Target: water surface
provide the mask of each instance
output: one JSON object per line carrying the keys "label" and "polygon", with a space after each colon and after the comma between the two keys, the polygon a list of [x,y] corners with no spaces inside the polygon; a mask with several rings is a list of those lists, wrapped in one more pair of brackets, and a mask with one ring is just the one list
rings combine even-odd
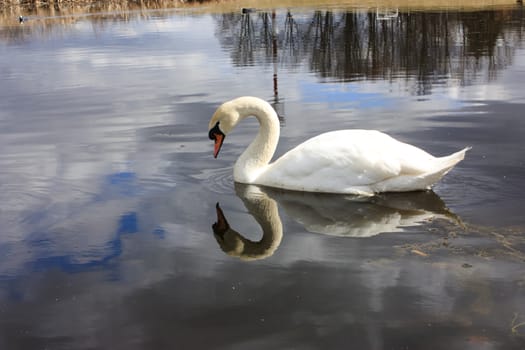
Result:
{"label": "water surface", "polygon": [[[8,349],[270,348],[449,349],[523,349],[525,345],[525,253],[523,203],[525,188],[525,132],[523,83],[525,79],[524,18],[521,6],[486,10],[410,11],[388,8],[346,10],[335,8],[297,8],[224,13],[181,10],[115,12],[63,17],[30,15],[24,23],[4,20],[0,36],[0,347]],[[467,158],[428,193],[388,194],[368,199],[294,193],[233,185],[232,164],[258,128],[254,120],[243,123],[229,137],[216,160],[207,133],[208,120],[219,103],[247,93],[270,101],[281,117],[281,139],[276,155],[321,132],[345,128],[374,128],[441,156],[471,145]],[[214,233],[218,204],[233,231]],[[271,216],[260,214],[261,204],[273,208]]]}

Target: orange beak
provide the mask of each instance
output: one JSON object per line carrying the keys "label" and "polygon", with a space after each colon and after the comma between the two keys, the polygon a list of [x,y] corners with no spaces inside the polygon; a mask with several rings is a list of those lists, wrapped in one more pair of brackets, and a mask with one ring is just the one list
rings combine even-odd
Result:
{"label": "orange beak", "polygon": [[217,157],[224,141],[225,136],[223,132],[220,130],[219,126],[219,122],[217,122],[213,128],[209,131],[209,138],[214,141],[214,158],[218,158]]}
{"label": "orange beak", "polygon": [[224,139],[224,135],[222,134],[214,134],[214,141],[215,139],[214,148],[214,158],[217,158],[218,155],[223,143]]}

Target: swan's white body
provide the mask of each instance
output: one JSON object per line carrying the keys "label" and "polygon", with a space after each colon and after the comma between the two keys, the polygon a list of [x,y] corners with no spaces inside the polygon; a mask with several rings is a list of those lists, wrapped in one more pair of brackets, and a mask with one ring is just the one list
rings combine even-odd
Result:
{"label": "swan's white body", "polygon": [[[369,195],[379,192],[398,192],[428,189],[439,180],[464,158],[467,148],[445,157],[436,157],[414,146],[398,141],[383,133],[373,130],[342,130],[325,133],[310,139],[287,152],[280,158],[270,163],[279,139],[279,123],[277,115],[270,104],[258,98],[252,97],[241,97],[222,104],[214,114],[209,125],[210,137],[216,140],[216,156],[224,138],[241,120],[249,116],[255,116],[261,125],[256,137],[238,159],[234,167],[234,180],[241,183],[254,184],[299,191]],[[212,131],[217,129],[223,135],[216,139]]]}

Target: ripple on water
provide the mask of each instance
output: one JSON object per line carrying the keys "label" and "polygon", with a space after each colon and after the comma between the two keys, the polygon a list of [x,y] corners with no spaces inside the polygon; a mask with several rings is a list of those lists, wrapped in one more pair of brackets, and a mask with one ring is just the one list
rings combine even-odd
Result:
{"label": "ripple on water", "polygon": [[232,193],[234,185],[233,172],[231,167],[227,167],[223,168],[205,169],[199,173],[191,176],[200,181],[202,186],[211,191],[219,194]]}

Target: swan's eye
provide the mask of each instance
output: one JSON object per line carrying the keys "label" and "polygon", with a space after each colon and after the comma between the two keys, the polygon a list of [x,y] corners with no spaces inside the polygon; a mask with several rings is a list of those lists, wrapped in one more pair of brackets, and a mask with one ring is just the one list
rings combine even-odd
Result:
{"label": "swan's eye", "polygon": [[209,139],[214,140],[216,139],[216,135],[219,134],[223,134],[219,127],[219,122],[217,122],[213,128],[209,130]]}

